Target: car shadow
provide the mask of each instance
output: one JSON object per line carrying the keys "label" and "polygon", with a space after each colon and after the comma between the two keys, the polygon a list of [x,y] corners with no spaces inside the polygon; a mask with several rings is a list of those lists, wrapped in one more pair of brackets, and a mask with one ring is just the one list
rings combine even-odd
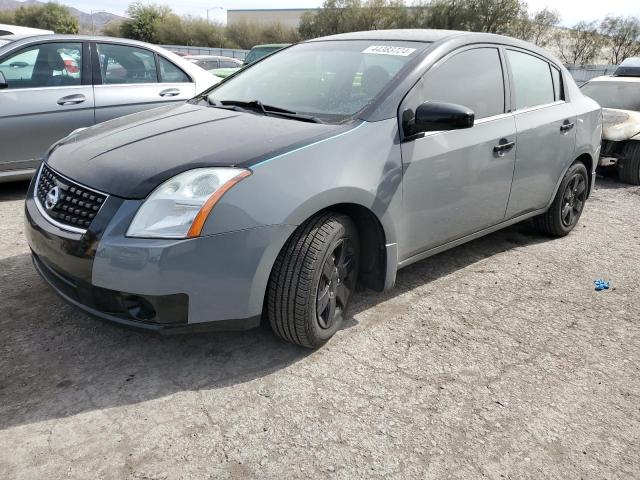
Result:
{"label": "car shadow", "polygon": [[[36,274],[27,254],[0,259],[0,332],[0,429],[49,419],[66,417],[87,411],[138,403],[167,396],[177,392],[216,389],[265,377],[316,353],[278,340],[265,325],[252,331],[198,334],[164,337],[142,332],[121,329],[86,316],[61,300]],[[396,296],[501,252],[548,240],[536,234],[527,224],[520,224],[409,266],[398,273],[396,288],[384,293],[362,291],[356,293],[345,328],[355,325],[357,314]]]}
{"label": "car shadow", "polygon": [[624,190],[628,191],[633,192],[637,191],[640,187],[624,183],[618,180],[616,175],[607,173],[603,175],[599,174],[595,186],[596,190],[602,189],[603,190]]}
{"label": "car shadow", "polygon": [[0,183],[0,202],[5,201],[21,200],[25,198],[27,190],[29,185],[29,181],[22,181],[20,182],[9,182],[4,184]]}

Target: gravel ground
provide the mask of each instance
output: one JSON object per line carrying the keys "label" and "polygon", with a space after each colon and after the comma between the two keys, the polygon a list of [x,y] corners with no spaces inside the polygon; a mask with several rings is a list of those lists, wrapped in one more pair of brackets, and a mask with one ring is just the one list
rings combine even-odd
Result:
{"label": "gravel ground", "polygon": [[[120,329],[89,318],[66,305],[39,279],[30,262],[21,224],[25,184],[0,186],[0,477],[10,479],[98,478],[138,479],[211,478],[526,478],[589,479],[640,478],[640,189],[602,180],[574,234],[554,241],[536,235],[527,225],[518,225],[401,270],[395,290],[386,293],[362,292],[356,296],[348,325],[326,347],[312,353],[281,342],[265,328],[243,333],[207,334],[165,338]],[[592,281],[600,277],[611,280],[613,290],[595,293]]]}

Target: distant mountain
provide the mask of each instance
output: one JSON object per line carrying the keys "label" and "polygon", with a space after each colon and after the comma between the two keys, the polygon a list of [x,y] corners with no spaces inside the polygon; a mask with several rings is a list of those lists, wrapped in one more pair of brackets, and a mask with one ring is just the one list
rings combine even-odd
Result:
{"label": "distant mountain", "polygon": [[[124,17],[106,12],[96,12],[92,15],[73,7],[67,6],[72,15],[78,19],[80,26],[80,33],[100,33],[105,26],[111,22],[124,20]],[[27,0],[23,1],[13,0],[0,0],[0,10],[12,10],[25,5],[37,5],[47,3],[37,0]]]}

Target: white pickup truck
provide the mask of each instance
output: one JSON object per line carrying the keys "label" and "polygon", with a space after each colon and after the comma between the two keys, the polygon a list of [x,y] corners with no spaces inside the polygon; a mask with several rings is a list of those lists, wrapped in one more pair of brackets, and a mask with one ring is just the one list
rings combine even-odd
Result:
{"label": "white pickup truck", "polygon": [[640,185],[640,58],[629,58],[623,62],[612,76],[604,76],[593,79],[581,87],[583,93],[597,101],[603,108],[603,138],[599,167],[612,167],[617,168],[620,180],[630,184]]}

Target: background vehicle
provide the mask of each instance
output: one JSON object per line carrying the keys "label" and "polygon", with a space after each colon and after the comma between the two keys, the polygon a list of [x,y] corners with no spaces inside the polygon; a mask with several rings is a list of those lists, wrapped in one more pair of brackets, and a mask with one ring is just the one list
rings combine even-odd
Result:
{"label": "background vehicle", "polygon": [[613,76],[624,77],[640,77],[640,57],[631,57],[624,60],[618,67],[614,72]]}
{"label": "background vehicle", "polygon": [[0,159],[0,182],[25,178],[32,175],[50,145],[73,130],[139,111],[187,99],[217,83],[219,79],[193,64],[160,47],[134,41],[111,38],[65,35],[46,35],[29,37],[7,36],[0,41],[0,97],[0,144],[2,148]]}
{"label": "background vehicle", "polygon": [[603,107],[603,135],[601,155],[599,161],[599,167],[616,167],[620,180],[633,185],[640,185],[640,61],[637,69],[634,62],[628,62],[625,67],[624,61],[614,75],[599,77],[588,82],[581,87],[583,93],[597,101]]}
{"label": "background vehicle", "polygon": [[11,35],[18,35],[25,36],[34,35],[53,34],[54,32],[50,30],[46,30],[34,28],[12,25],[4,24],[0,24],[0,36]]}
{"label": "background vehicle", "polygon": [[264,45],[258,45],[253,47],[247,55],[243,63],[235,67],[231,67],[212,69],[208,70],[219,78],[225,78],[236,72],[243,66],[249,65],[257,61],[266,56],[290,45],[291,44],[266,44]]}
{"label": "background vehicle", "polygon": [[192,62],[205,70],[209,71],[222,68],[226,69],[229,68],[238,68],[242,66],[243,62],[234,58],[224,56],[202,55],[189,55],[182,58],[184,58]]}
{"label": "background vehicle", "polygon": [[85,311],[117,323],[160,331],[256,327],[263,314],[280,337],[306,347],[320,347],[343,325],[356,280],[377,291],[394,286],[397,269],[522,220],[533,218],[540,231],[552,236],[566,236],[577,224],[593,185],[601,134],[601,108],[582,94],[563,65],[534,45],[502,36],[438,30],[393,30],[345,34],[302,42],[248,66],[241,72],[184,104],[141,113],[87,129],[63,139],[52,149],[26,196],[27,234],[37,270],[60,294]]}

